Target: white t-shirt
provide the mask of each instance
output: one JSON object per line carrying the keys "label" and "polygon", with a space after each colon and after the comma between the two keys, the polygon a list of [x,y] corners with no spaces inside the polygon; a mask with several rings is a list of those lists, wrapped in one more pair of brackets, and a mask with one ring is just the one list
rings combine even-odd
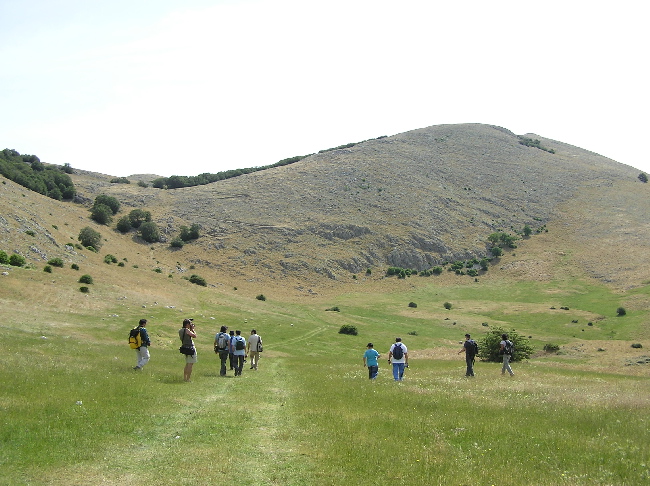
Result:
{"label": "white t-shirt", "polygon": [[389,353],[393,353],[395,346],[399,344],[402,348],[403,352],[403,357],[400,359],[395,359],[393,356],[391,359],[391,363],[395,364],[396,363],[403,363],[407,362],[405,356],[407,352],[407,348],[405,344],[403,343],[394,343],[390,348]]}
{"label": "white t-shirt", "polygon": [[257,334],[253,334],[249,336],[248,342],[250,347],[250,351],[252,352],[256,352],[257,350],[258,343],[261,337]]}

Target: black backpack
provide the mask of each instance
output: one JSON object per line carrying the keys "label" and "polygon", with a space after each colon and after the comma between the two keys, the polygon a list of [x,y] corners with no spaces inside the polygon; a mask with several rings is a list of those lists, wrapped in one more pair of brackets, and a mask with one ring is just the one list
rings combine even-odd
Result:
{"label": "black backpack", "polygon": [[393,349],[392,356],[392,358],[398,360],[402,359],[404,354],[403,349],[401,343],[396,343]]}
{"label": "black backpack", "polygon": [[473,340],[471,340],[469,341],[470,345],[469,352],[471,356],[477,356],[479,352],[479,347],[477,342]]}
{"label": "black backpack", "polygon": [[235,350],[242,350],[246,348],[244,339],[239,336],[235,338]]}
{"label": "black backpack", "polygon": [[514,353],[514,345],[511,340],[507,340],[505,341],[504,350],[504,354],[512,356]]}

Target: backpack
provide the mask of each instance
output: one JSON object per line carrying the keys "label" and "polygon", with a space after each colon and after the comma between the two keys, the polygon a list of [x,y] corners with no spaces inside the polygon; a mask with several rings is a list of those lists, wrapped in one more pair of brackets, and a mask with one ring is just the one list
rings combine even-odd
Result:
{"label": "backpack", "polygon": [[217,350],[222,351],[228,350],[229,340],[229,336],[225,333],[221,332],[218,336],[217,341]]}
{"label": "backpack", "polygon": [[245,345],[245,341],[240,337],[239,337],[235,339],[235,350],[244,350],[246,346]]}
{"label": "backpack", "polygon": [[392,356],[393,359],[400,360],[403,358],[403,349],[401,343],[397,343],[394,347],[393,349]]}
{"label": "backpack", "polygon": [[137,349],[141,347],[142,343],[142,339],[140,331],[140,327],[137,327],[131,330],[130,329],[128,341],[131,349]]}
{"label": "backpack", "polygon": [[478,355],[479,351],[479,347],[477,342],[473,340],[471,340],[469,341],[471,345],[469,349],[470,354],[473,356],[474,356]]}
{"label": "backpack", "polygon": [[514,352],[514,345],[510,340],[506,340],[505,342],[504,349],[504,354],[513,356],[512,355]]}
{"label": "backpack", "polygon": [[263,352],[263,346],[262,339],[263,338],[259,337],[257,345],[257,351],[259,352]]}

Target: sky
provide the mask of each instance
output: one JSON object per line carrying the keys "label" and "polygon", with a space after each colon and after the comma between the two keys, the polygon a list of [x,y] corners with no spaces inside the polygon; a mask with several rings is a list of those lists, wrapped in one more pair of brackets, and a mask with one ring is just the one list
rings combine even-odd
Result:
{"label": "sky", "polygon": [[643,1],[560,0],[527,1],[394,0],[0,0],[0,147],[38,156],[42,161],[122,177],[134,174],[187,175],[272,164],[283,159],[350,143],[439,124],[480,123],[502,126],[518,134],[532,133],[580,147],[650,173],[650,158],[646,152],[650,98],[650,76],[647,64],[650,36]]}

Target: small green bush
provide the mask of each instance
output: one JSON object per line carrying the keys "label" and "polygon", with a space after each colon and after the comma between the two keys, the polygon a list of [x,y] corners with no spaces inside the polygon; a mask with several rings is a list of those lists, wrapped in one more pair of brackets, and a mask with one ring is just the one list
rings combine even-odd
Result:
{"label": "small green bush", "polygon": [[266,297],[262,294],[260,294],[256,296],[256,299],[262,301],[266,301]]}
{"label": "small green bush", "polygon": [[617,311],[617,316],[621,317],[626,315],[626,310],[622,307],[618,307],[616,313]]}
{"label": "small green bush", "polygon": [[[159,273],[159,274],[162,273],[162,269],[158,267],[154,269],[154,272]],[[191,282],[191,277],[190,280]]]}
{"label": "small green bush", "polygon": [[514,345],[514,354],[510,361],[520,361],[523,359],[527,359],[532,355],[533,349],[528,340],[525,336],[521,336],[514,330],[507,332],[498,326],[490,329],[482,340],[478,341],[480,349],[479,356],[483,361],[496,362],[502,361],[502,356],[500,349],[501,336],[505,333],[509,335],[509,339]]}
{"label": "small green bush", "polygon": [[107,254],[104,258],[104,263],[110,264],[113,263],[117,263],[117,259],[114,255],[110,254]]}
{"label": "small green bush", "polygon": [[52,273],[52,266],[48,265],[47,264],[44,268],[44,272],[48,273]]}
{"label": "small green bush", "polygon": [[170,246],[170,247],[175,248],[183,248],[184,244],[185,244],[184,240],[179,237],[176,237],[171,241]]}
{"label": "small green bush", "polygon": [[408,307],[415,308],[417,308],[417,303],[413,302],[409,302]]}
{"label": "small green bush", "polygon": [[9,262],[8,262],[11,266],[22,267],[26,262],[25,258],[21,255],[16,254],[12,254],[9,258]]}
{"label": "small green bush", "polygon": [[445,309],[450,310],[452,308],[452,304],[448,302],[446,302],[443,304]]}
{"label": "small green bush", "polygon": [[77,264],[73,263],[72,265],[71,263],[71,269],[79,271],[77,270],[79,270],[79,266]]}
{"label": "small green bush", "polygon": [[48,265],[54,266],[56,267],[63,268],[64,264],[63,260],[60,258],[53,258],[47,261]]}
{"label": "small green bush", "polygon": [[5,264],[5,265],[9,263],[9,258],[6,252],[2,250],[0,250],[0,264]]}
{"label": "small green bush", "polygon": [[89,284],[93,284],[93,278],[89,275],[85,274],[80,277],[78,282],[81,283]]}
{"label": "small green bush", "polygon": [[342,325],[339,331],[339,334],[354,335],[358,335],[358,332],[356,327],[352,325]]}
{"label": "small green bush", "polygon": [[546,343],[543,348],[545,352],[550,353],[556,352],[560,349],[559,345],[552,343]]}
{"label": "small green bush", "polygon": [[335,306],[331,307],[324,310],[329,311],[340,312],[340,308],[338,306]]}
{"label": "small green bush", "polygon": [[87,293],[89,292],[89,288],[86,286],[82,286],[78,289],[83,293]]}
{"label": "small green bush", "polygon": [[190,276],[189,281],[197,285],[203,286],[207,286],[205,279],[197,275],[194,274]]}
{"label": "small green bush", "polygon": [[642,344],[640,343],[635,343],[631,345],[632,348],[639,349],[643,348]]}
{"label": "small green bush", "polygon": [[35,232],[31,230],[26,230],[25,233],[26,234],[33,237],[35,236]]}

